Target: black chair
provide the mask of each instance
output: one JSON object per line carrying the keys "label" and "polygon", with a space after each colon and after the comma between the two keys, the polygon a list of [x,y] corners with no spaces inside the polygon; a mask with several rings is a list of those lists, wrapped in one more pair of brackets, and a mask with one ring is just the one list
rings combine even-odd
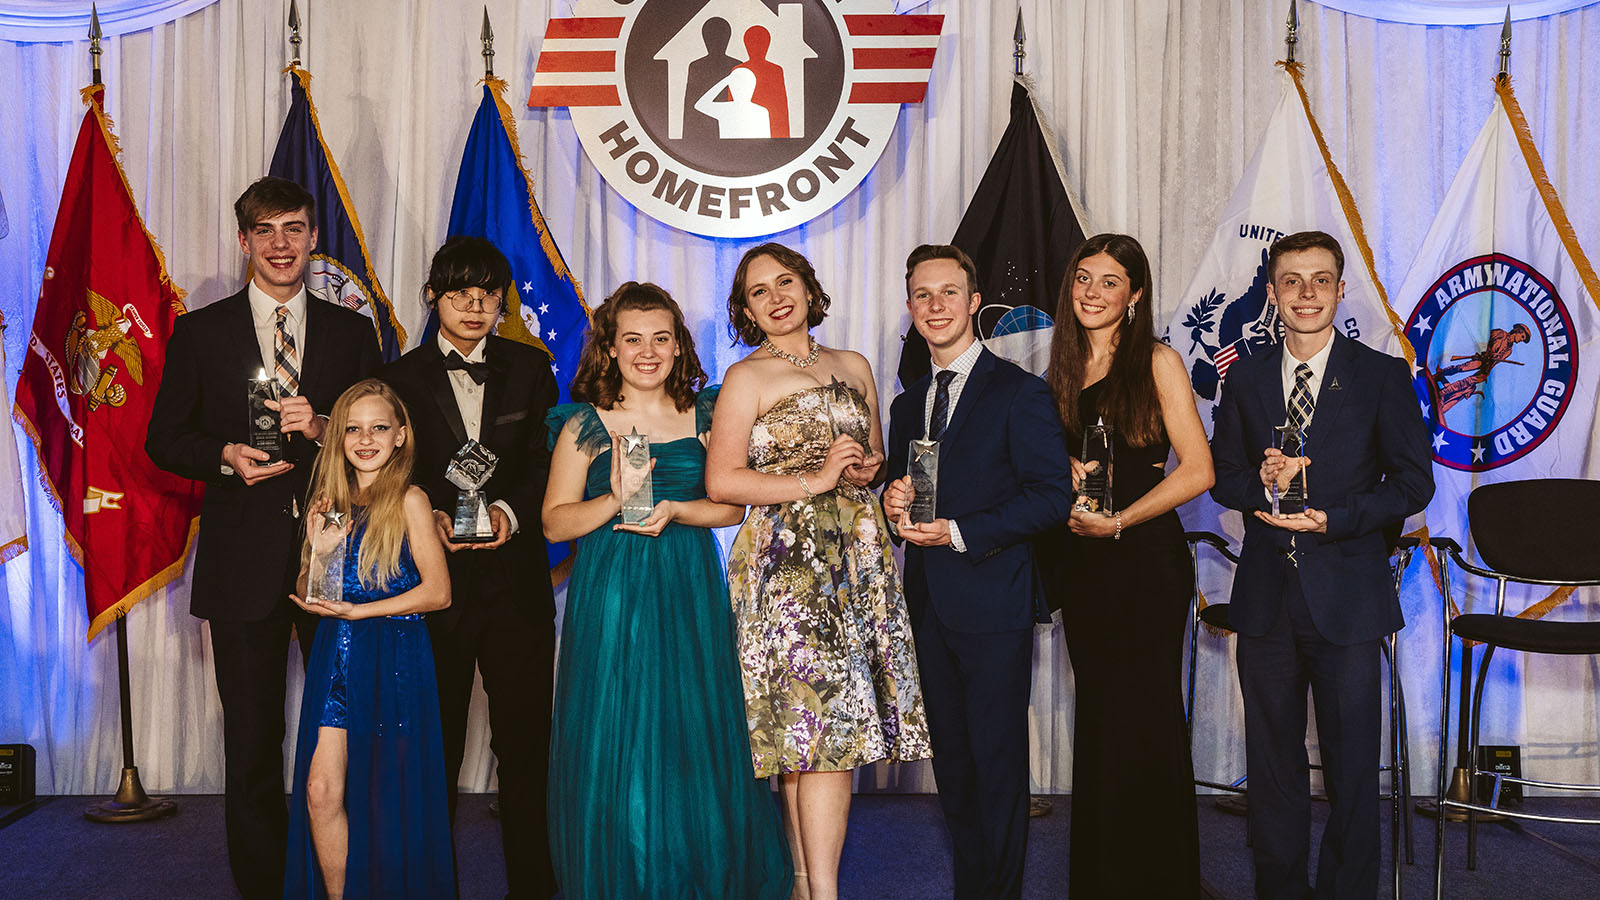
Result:
{"label": "black chair", "polygon": [[[1446,537],[1432,540],[1433,545],[1448,552],[1448,560],[1441,564],[1444,612],[1436,867],[1436,897],[1443,897],[1445,810],[1466,811],[1468,868],[1476,868],[1476,831],[1480,812],[1521,819],[1579,824],[1600,824],[1600,818],[1548,816],[1498,806],[1502,783],[1580,791],[1600,791],[1600,785],[1557,783],[1505,776],[1477,767],[1483,692],[1489,664],[1497,648],[1533,653],[1576,655],[1600,655],[1600,621],[1566,622],[1525,619],[1505,614],[1507,583],[1555,587],[1600,586],[1600,527],[1593,513],[1600,501],[1600,480],[1542,479],[1484,485],[1472,491],[1467,501],[1471,537],[1484,565],[1469,563],[1459,543]],[[1451,618],[1450,562],[1465,572],[1497,582],[1494,614],[1461,614]],[[1458,770],[1464,770],[1465,789],[1456,793],[1450,790],[1447,757],[1453,650],[1452,635],[1464,641],[1458,738]],[[1466,679],[1473,660],[1470,640],[1485,647],[1470,689]],[[1494,784],[1487,801],[1479,798],[1478,778],[1490,777]]]}
{"label": "black chair", "polygon": [[[1381,646],[1390,677],[1390,762],[1379,769],[1391,773],[1392,787],[1384,799],[1391,801],[1392,857],[1395,861],[1393,895],[1397,900],[1401,895],[1399,861],[1401,854],[1401,837],[1403,833],[1405,863],[1414,863],[1414,840],[1410,818],[1403,813],[1411,804],[1409,744],[1405,701],[1398,669],[1398,632],[1385,638]],[[1199,631],[1204,625],[1232,633],[1229,617],[1229,603],[1211,603],[1201,608],[1198,569],[1199,545],[1208,545],[1236,565],[1240,557],[1231,550],[1226,538],[1211,532],[1185,532],[1195,567],[1195,585],[1191,602],[1192,623],[1186,695],[1186,719],[1192,741],[1192,733]],[[1400,536],[1394,542],[1393,574],[1397,595],[1413,554],[1420,545],[1420,539]],[[1242,795],[1246,793],[1247,774],[1230,783],[1195,780],[1197,785]],[[1244,801],[1218,801],[1233,804],[1228,811],[1242,813]],[[1320,770],[1319,763],[1311,767]]]}

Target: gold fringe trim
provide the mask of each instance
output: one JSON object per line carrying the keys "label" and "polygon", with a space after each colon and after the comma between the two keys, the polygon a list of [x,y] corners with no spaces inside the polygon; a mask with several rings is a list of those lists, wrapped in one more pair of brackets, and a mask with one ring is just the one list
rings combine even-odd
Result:
{"label": "gold fringe trim", "polygon": [[91,621],[86,638],[86,643],[91,642],[101,629],[114,619],[124,617],[132,606],[164,587],[181,574],[188,556],[192,549],[198,532],[199,516],[191,520],[183,551],[175,561],[129,592],[119,601],[100,613]]}
{"label": "gold fringe trim", "polygon": [[[1225,630],[1206,622],[1202,621],[1201,624],[1206,632],[1213,637],[1222,638],[1227,636],[1229,632]],[[1210,605],[1201,589],[1197,585],[1196,592],[1197,597],[1196,610],[1196,616]]]}
{"label": "gold fringe trim", "polygon": [[1495,90],[1509,119],[1529,170],[1543,200],[1547,211],[1593,302],[1600,307],[1600,281],[1578,242],[1575,230],[1567,216],[1545,168],[1531,134],[1531,130],[1515,96],[1510,75],[1495,77]]}
{"label": "gold fringe trim", "polygon": [[29,549],[28,539],[25,532],[22,536],[0,547],[0,565],[21,555]]}
{"label": "gold fringe trim", "polygon": [[[22,428],[35,450],[36,456],[42,458],[42,441],[38,430],[21,409],[19,404],[13,407],[13,420]],[[56,486],[50,478],[47,468],[41,465],[38,470],[39,482],[45,491],[47,499],[56,513],[64,516],[64,509]],[[66,537],[75,561],[82,567],[82,554],[69,532]]]}
{"label": "gold fringe trim", "polygon": [[[395,316],[393,305],[379,284],[364,234],[344,180],[334,157],[326,143],[310,87],[312,76],[307,70],[293,65],[282,70],[287,74],[291,74],[297,79],[306,95],[310,118],[318,142],[329,168],[342,204],[348,216],[370,278],[370,284],[346,271],[352,278],[370,288],[376,301],[381,301],[383,314],[387,316],[400,346],[396,349],[403,352],[408,339],[406,332]],[[380,310],[374,309],[375,328],[381,349],[383,334],[376,324],[376,318]]]}
{"label": "gold fringe trim", "polygon": [[84,103],[89,105],[96,118],[98,126],[108,146],[114,168],[129,199],[129,204],[136,221],[144,233],[157,262],[159,283],[173,292],[176,311],[181,315],[187,311],[186,305],[181,302],[188,296],[183,289],[172,282],[168,272],[165,256],[159,243],[147,227],[132,194],[131,187],[119,159],[121,152],[120,142],[114,132],[114,124],[103,108],[104,85],[91,85],[79,91]]}
{"label": "gold fringe trim", "polygon": [[[479,82],[489,88],[519,169],[526,183],[530,216],[540,236],[541,246],[556,275],[572,284],[588,321],[592,326],[593,314],[584,296],[582,286],[574,277],[556,245],[536,200],[533,181],[524,162],[515,121],[510,108],[503,95],[507,87],[506,80],[490,76]],[[536,335],[529,334],[519,315],[515,316],[505,315],[499,328],[502,336],[520,340],[519,334],[529,335],[533,344],[553,356],[546,344]]]}
{"label": "gold fringe trim", "polygon": [[1347,184],[1332,157],[1329,147],[1312,111],[1307,92],[1302,82],[1304,67],[1300,62],[1280,62],[1276,64],[1284,68],[1290,76],[1301,102],[1339,200],[1352,230],[1363,262],[1372,280],[1395,337],[1409,366],[1415,365],[1415,350],[1405,334],[1404,323],[1391,307],[1386,290],[1376,271],[1373,252],[1364,231],[1363,221]]}

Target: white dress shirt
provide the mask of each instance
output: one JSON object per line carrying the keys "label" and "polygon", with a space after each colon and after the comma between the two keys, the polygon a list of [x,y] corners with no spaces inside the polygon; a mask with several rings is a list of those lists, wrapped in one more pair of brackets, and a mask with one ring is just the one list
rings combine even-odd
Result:
{"label": "white dress shirt", "polygon": [[[484,399],[484,386],[477,383],[467,371],[459,369],[446,370],[467,437],[472,440],[480,440]],[[491,506],[500,508],[507,517],[511,534],[515,534],[519,526],[516,514],[504,500],[495,500]],[[486,340],[480,340],[464,358],[467,363],[485,363]],[[446,359],[453,355],[461,355],[441,331],[436,336],[436,343],[441,354]]]}
{"label": "white dress shirt", "polygon": [[[1286,342],[1283,349],[1280,371],[1285,409],[1296,382],[1295,371],[1301,363],[1311,366],[1311,376],[1306,385],[1314,402],[1319,395],[1323,378],[1334,342],[1331,335],[1322,349],[1306,360],[1297,360],[1290,351]],[[1307,418],[1305,423],[1308,427],[1315,414],[1314,408],[1312,416]]]}
{"label": "white dress shirt", "polygon": [[[254,332],[261,361],[260,369],[273,378],[276,370],[276,344],[277,310],[281,305],[288,309],[288,331],[294,339],[301,379],[304,378],[304,344],[307,292],[303,285],[293,297],[282,304],[261,290],[253,279],[247,284],[247,297],[250,307]],[[225,463],[220,463],[220,472],[225,476],[235,475],[235,470]]]}
{"label": "white dress shirt", "polygon": [[[937,392],[938,374],[944,371],[950,371],[955,373],[948,386],[948,403],[946,428],[949,424],[949,417],[953,417],[962,392],[974,365],[983,351],[981,342],[974,340],[970,346],[959,355],[946,367],[933,366],[924,406],[924,435],[928,434],[931,424],[932,412]],[[948,520],[952,548],[957,552],[964,553],[966,548],[955,520]]]}

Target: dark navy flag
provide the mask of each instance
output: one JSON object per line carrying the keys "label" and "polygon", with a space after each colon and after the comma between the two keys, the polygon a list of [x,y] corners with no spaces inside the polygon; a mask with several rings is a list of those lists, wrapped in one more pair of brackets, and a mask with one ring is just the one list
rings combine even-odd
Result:
{"label": "dark navy flag", "polygon": [[[1039,375],[1046,368],[1058,293],[1072,255],[1086,238],[1082,226],[1074,212],[1027,88],[1019,81],[1013,87],[1010,122],[951,242],[969,254],[977,265],[982,302],[974,318],[978,337],[994,352]],[[913,326],[906,335],[898,372],[902,386],[911,384],[931,370],[927,344]]]}
{"label": "dark navy flag", "polygon": [[[447,233],[488,238],[508,258],[515,279],[506,299],[505,315],[498,329],[498,335],[539,347],[551,356],[562,403],[569,399],[568,384],[575,373],[590,315],[579,287],[556,246],[533,194],[532,183],[522,162],[510,109],[502,97],[506,82],[492,77],[485,82],[483,97],[469,132],[458,176]],[[437,329],[430,316],[428,335]]]}
{"label": "dark navy flag", "polygon": [[309,96],[310,73],[293,67],[292,101],[271,162],[268,174],[292,180],[308,190],[316,198],[318,243],[311,257],[307,275],[307,287],[325,299],[359,311],[373,319],[383,359],[390,361],[398,358],[404,349],[407,334],[396,318],[392,304],[381,288],[346,186],[322,136],[315,108]]}

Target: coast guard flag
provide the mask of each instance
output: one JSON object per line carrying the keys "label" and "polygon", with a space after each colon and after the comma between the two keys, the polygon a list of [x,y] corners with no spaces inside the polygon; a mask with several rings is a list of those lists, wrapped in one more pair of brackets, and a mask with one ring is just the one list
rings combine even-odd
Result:
{"label": "coast guard flag", "polygon": [[[1009,124],[952,240],[976,262],[982,301],[975,317],[976,332],[990,350],[1040,376],[1047,368],[1058,293],[1072,255],[1085,239],[1027,88],[1019,81],[1014,83]],[[909,385],[930,371],[930,354],[924,338],[912,327],[905,337],[898,374],[901,385]]]}
{"label": "coast guard flag", "polygon": [[170,282],[161,253],[146,230],[116,157],[117,145],[101,106],[102,85],[83,91],[89,106],[70,163],[44,267],[42,284],[16,398],[14,417],[33,441],[51,501],[63,516],[68,549],[84,571],[90,640],[107,623],[180,573],[198,521],[201,485],[156,468],[144,451],[146,431],[175,319],[183,311],[182,292]]}
{"label": "coast guard flag", "polygon": [[348,190],[322,136],[316,111],[309,94],[311,74],[297,67],[289,70],[293,77],[291,106],[278,140],[268,174],[292,180],[309,191],[316,199],[318,242],[311,255],[306,280],[309,290],[372,318],[383,358],[390,362],[403,353],[406,334],[378,280]]}
{"label": "coast guard flag", "polygon": [[1277,238],[1303,230],[1321,230],[1338,239],[1344,252],[1346,292],[1334,324],[1341,333],[1395,356],[1410,356],[1373,265],[1355,205],[1317,130],[1301,80],[1299,63],[1286,66],[1281,96],[1258,146],[1222,214],[1210,244],[1162,339],[1184,356],[1207,432],[1230,366],[1238,359],[1268,350],[1280,340],[1282,329],[1275,306],[1267,300],[1267,250]]}
{"label": "coast guard flag", "polygon": [[[20,467],[14,434],[8,423],[0,421],[0,564],[28,550],[26,523]],[[10,409],[5,376],[0,378],[0,409]],[[8,374],[3,340],[0,340],[0,373]],[[0,335],[4,332],[5,317],[0,313]],[[4,225],[3,208],[0,208],[0,225]]]}
{"label": "coast guard flag", "polygon": [[[1426,513],[1431,533],[1470,542],[1465,503],[1472,487],[1491,482],[1551,477],[1600,479],[1600,455],[1593,453],[1600,372],[1600,286],[1547,176],[1508,79],[1498,80],[1494,106],[1444,199],[1399,294],[1412,310],[1404,328],[1417,353],[1413,381],[1418,403],[1432,433],[1436,491]],[[1571,594],[1564,588],[1525,612],[1535,619]],[[1509,613],[1528,605],[1508,598]],[[1536,588],[1525,599],[1536,600],[1547,592]]]}
{"label": "coast guard flag", "polygon": [[[482,100],[467,138],[454,195],[448,229],[449,235],[469,235],[487,238],[509,259],[514,282],[505,299],[506,311],[497,334],[541,348],[552,357],[552,368],[559,386],[561,403],[569,399],[568,384],[575,373],[590,315],[579,288],[553,240],[535,198],[531,180],[523,166],[510,109],[502,97],[506,82],[493,77],[485,81]],[[438,326],[431,316],[427,332],[432,335]]]}

